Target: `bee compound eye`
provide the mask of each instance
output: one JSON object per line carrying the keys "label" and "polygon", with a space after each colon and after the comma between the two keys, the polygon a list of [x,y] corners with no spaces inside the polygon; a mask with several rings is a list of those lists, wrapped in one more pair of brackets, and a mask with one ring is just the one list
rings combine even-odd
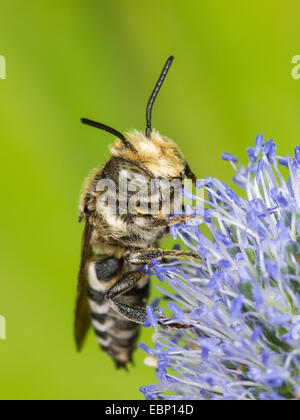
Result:
{"label": "bee compound eye", "polygon": [[105,178],[113,181],[116,187],[117,191],[125,191],[128,195],[138,192],[145,193],[145,194],[151,191],[151,185],[152,175],[146,170],[135,163],[126,160],[121,158],[112,158],[106,165],[103,171],[103,178]]}
{"label": "bee compound eye", "polygon": [[119,177],[120,183],[125,183],[127,187],[128,192],[131,193],[139,192],[145,194],[149,192],[149,178],[142,173],[134,169],[124,169],[119,172]]}

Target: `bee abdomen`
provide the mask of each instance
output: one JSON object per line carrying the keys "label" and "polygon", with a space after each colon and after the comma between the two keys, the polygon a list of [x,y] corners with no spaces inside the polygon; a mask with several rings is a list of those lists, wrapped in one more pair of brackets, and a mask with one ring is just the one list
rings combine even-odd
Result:
{"label": "bee abdomen", "polygon": [[88,271],[88,297],[91,315],[92,323],[98,342],[103,351],[113,358],[118,367],[125,367],[127,363],[131,361],[133,351],[135,350],[140,328],[139,324],[133,322],[124,318],[124,317],[113,310],[105,298],[106,294],[109,290],[117,281],[119,272],[122,267],[123,262],[114,258],[100,257],[89,262]]}
{"label": "bee abdomen", "polygon": [[[119,367],[123,367],[132,360],[132,354],[136,347],[137,340],[140,330],[140,326],[132,321],[126,320],[109,307],[107,307],[108,311],[107,313],[98,313],[92,312],[91,314],[93,327],[99,344],[103,351],[113,358],[118,368]],[[101,309],[104,309],[103,304]]]}

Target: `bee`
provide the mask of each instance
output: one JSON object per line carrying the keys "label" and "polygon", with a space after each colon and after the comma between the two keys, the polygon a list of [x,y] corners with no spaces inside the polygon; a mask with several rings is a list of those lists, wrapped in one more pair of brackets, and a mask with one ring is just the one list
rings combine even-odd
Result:
{"label": "bee", "polygon": [[[147,104],[146,115],[147,124],[145,134],[135,131],[125,135],[107,125],[86,119],[82,119],[82,123],[110,133],[116,137],[115,143],[111,146],[111,156],[105,165],[95,170],[86,180],[80,200],[80,219],[85,221],[78,283],[75,322],[75,339],[78,351],[82,348],[86,334],[92,325],[100,347],[113,359],[118,368],[126,368],[127,364],[132,361],[132,356],[136,347],[141,325],[147,318],[146,306],[149,296],[149,276],[143,274],[142,267],[151,263],[153,259],[161,259],[184,256],[198,259],[198,255],[192,252],[175,250],[168,251],[158,248],[158,241],[168,233],[171,225],[185,221],[187,216],[173,216],[171,208],[165,215],[161,210],[155,215],[139,211],[122,214],[120,202],[120,190],[117,197],[118,209],[114,212],[102,211],[99,201],[102,193],[97,186],[100,181],[118,181],[120,177],[138,183],[141,176],[148,184],[154,180],[180,180],[181,186],[185,178],[191,179],[195,184],[196,178],[175,144],[152,129],[151,122],[153,105],[175,57],[171,56],[167,61]],[[157,193],[154,199],[161,209],[164,199],[162,195]],[[142,201],[146,202],[151,198],[148,192]]]}

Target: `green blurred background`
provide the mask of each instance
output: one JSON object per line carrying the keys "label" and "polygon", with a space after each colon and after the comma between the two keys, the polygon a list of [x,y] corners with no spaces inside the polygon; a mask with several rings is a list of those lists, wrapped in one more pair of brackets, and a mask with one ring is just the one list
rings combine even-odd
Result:
{"label": "green blurred background", "polygon": [[[1,197],[1,266],[0,313],[7,319],[7,341],[0,341],[0,399],[142,399],[138,387],[156,381],[153,370],[143,365],[144,354],[138,350],[135,357],[136,365],[129,374],[116,371],[110,359],[99,351],[92,333],[82,354],[76,354],[72,336],[73,313],[82,228],[77,222],[77,204],[82,181],[91,169],[108,156],[109,135],[80,125],[80,117],[85,116],[109,124],[122,131],[132,128],[145,129],[145,104],[167,56],[174,53],[176,60],[154,109],[153,122],[155,127],[178,143],[198,177],[217,176],[230,183],[232,172],[230,166],[220,159],[222,151],[229,151],[245,159],[245,148],[253,143],[256,134],[261,133],[276,140],[280,154],[289,153],[299,140],[300,82],[291,78],[292,56],[300,54],[299,1],[226,1],[221,2],[165,0],[98,0],[0,1],[0,53],[7,59],[7,80],[0,80]],[[142,341],[150,342],[151,331],[143,333]]]}

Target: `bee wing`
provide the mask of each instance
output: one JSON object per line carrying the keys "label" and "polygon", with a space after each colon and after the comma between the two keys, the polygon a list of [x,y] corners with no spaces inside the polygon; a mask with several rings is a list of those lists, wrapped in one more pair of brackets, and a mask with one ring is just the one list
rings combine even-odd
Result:
{"label": "bee wing", "polygon": [[78,277],[77,298],[76,304],[75,319],[75,330],[74,328],[75,339],[78,351],[80,351],[83,345],[85,338],[90,326],[91,322],[90,312],[88,303],[87,294],[87,285],[88,287],[86,276],[86,263],[89,256],[90,250],[90,242],[92,231],[92,226],[87,220],[86,222],[83,237],[81,260],[80,269]]}

